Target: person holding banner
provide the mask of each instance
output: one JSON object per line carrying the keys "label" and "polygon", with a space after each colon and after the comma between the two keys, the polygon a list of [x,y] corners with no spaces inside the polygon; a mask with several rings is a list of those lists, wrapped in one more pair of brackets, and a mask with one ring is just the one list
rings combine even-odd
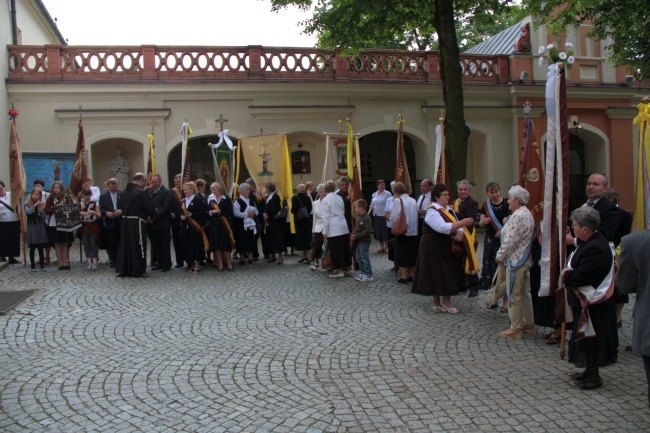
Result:
{"label": "person holding banner", "polygon": [[185,183],[183,187],[184,198],[181,202],[181,208],[180,221],[181,219],[180,234],[184,261],[188,263],[188,272],[197,273],[200,271],[200,262],[205,261],[205,252],[210,246],[206,245],[207,237],[204,232],[203,227],[208,217],[208,206],[206,201],[197,194],[197,188],[195,183],[190,181]]}
{"label": "person holding banner", "polygon": [[67,194],[65,186],[61,181],[54,181],[52,185],[48,199],[47,199],[44,211],[48,216],[47,225],[48,238],[51,245],[53,245],[59,266],[58,270],[70,270],[69,257],[69,249],[74,237],[71,232],[57,229],[56,207],[62,205],[73,203],[73,199]]}
{"label": "person holding banner", "polygon": [[567,266],[562,272],[562,279],[567,289],[567,300],[573,311],[573,326],[569,346],[569,361],[585,371],[569,375],[580,389],[586,390],[598,388],[603,385],[599,372],[599,367],[604,367],[615,363],[617,359],[618,335],[613,295],[614,291],[614,254],[604,234],[600,233],[599,228],[601,221],[599,213],[596,209],[584,206],[576,209],[571,213],[572,229],[579,244],[568,260]]}
{"label": "person holding banner", "polygon": [[509,307],[508,311],[511,325],[509,329],[503,331],[499,334],[504,337],[515,338],[522,338],[524,333],[534,334],[534,320],[529,271],[532,265],[531,252],[535,231],[534,217],[526,206],[530,196],[527,190],[518,185],[513,185],[508,192],[508,206],[512,214],[501,230],[501,245],[496,255],[496,261],[500,264],[505,264],[506,270],[506,291],[509,301]]}
{"label": "person holding banner", "polygon": [[0,256],[4,262],[5,256],[10,264],[15,264],[20,263],[14,258],[20,256],[20,222],[16,216],[16,210],[12,207],[11,198],[11,192],[6,190],[4,182],[0,180]]}
{"label": "person holding banner", "polygon": [[[210,249],[214,254],[213,266],[222,272],[225,264],[229,272],[233,272],[233,267],[231,257],[231,252],[235,247],[235,241],[231,223],[233,216],[233,204],[229,197],[225,195],[224,188],[221,183],[213,182],[210,187],[211,193],[207,199],[209,219],[208,217],[209,232],[208,236],[210,243]],[[239,257],[245,257],[241,253]],[[252,256],[252,249],[250,252]]]}
{"label": "person holding banner", "polygon": [[266,223],[266,233],[267,251],[269,255],[268,261],[277,263],[279,265],[283,264],[283,259],[282,255],[286,250],[286,245],[285,228],[287,215],[287,211],[282,204],[282,201],[276,190],[277,188],[275,182],[267,182],[265,185],[267,195],[265,209],[263,216]]}
{"label": "person holding banner", "polygon": [[[463,243],[462,254],[461,272],[463,275],[460,288],[461,292],[468,291],[468,297],[474,297],[478,295],[478,285],[479,281],[478,274],[478,262],[476,252],[476,231],[473,225],[464,230],[464,234],[470,241]],[[476,218],[478,213],[478,202],[470,196],[472,186],[468,179],[464,179],[457,182],[457,188],[458,198],[454,202],[453,207],[458,219],[472,218]]]}
{"label": "person holding banner", "polygon": [[459,271],[458,263],[461,259],[460,248],[453,245],[464,241],[463,228],[474,224],[474,218],[457,219],[452,208],[448,206],[450,193],[446,185],[438,182],[432,189],[432,195],[434,202],[428,207],[423,226],[423,234],[420,240],[419,253],[417,257],[412,293],[427,296],[433,296],[433,312],[442,313],[458,314],[459,310],[451,305],[451,296],[458,295],[460,279],[465,277]]}

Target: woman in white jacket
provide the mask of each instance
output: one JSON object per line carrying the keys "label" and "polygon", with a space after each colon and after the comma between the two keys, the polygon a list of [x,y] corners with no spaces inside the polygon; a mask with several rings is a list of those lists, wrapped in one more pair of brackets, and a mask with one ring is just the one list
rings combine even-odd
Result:
{"label": "woman in white jacket", "polygon": [[313,264],[310,270],[315,271],[319,268],[319,264],[322,254],[322,250],[324,239],[322,232],[324,223],[322,217],[322,201],[327,194],[324,188],[324,184],[320,184],[316,187],[317,197],[313,202],[312,207],[313,222],[312,227],[312,252]]}
{"label": "woman in white jacket", "polygon": [[336,185],[333,181],[327,181],[324,186],[327,195],[322,199],[321,208],[323,224],[322,234],[328,245],[332,260],[332,265],[333,273],[329,276],[332,278],[339,278],[344,277],[346,270],[351,269],[352,262],[350,253],[349,236],[348,226],[345,217],[345,206],[342,198],[335,193]]}

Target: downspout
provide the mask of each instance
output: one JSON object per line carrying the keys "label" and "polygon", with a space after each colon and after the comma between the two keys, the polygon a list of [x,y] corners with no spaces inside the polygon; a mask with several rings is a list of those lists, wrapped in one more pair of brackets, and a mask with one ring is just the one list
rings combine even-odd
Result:
{"label": "downspout", "polygon": [[10,2],[11,8],[11,14],[12,36],[12,44],[17,46],[18,42],[17,30],[16,9],[16,2],[15,0],[11,0]]}

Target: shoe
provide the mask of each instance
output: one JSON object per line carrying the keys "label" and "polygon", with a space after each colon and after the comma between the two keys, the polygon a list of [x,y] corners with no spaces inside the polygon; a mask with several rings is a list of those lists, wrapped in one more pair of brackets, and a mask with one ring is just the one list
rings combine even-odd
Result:
{"label": "shoe", "polygon": [[282,265],[283,264],[283,260],[280,260],[276,261],[277,266],[278,265]]}
{"label": "shoe", "polygon": [[31,270],[31,272],[37,272],[37,269],[34,267],[32,267]]}
{"label": "shoe", "polygon": [[0,257],[0,262],[5,262],[6,260],[7,262],[6,257]]}
{"label": "shoe", "polygon": [[10,264],[19,264],[19,261],[14,258],[12,258],[7,262]]}
{"label": "shoe", "polygon": [[182,268],[186,265],[182,264],[179,264],[175,265],[175,268]]}
{"label": "shoe", "polygon": [[60,271],[65,270],[65,267],[63,266],[59,266],[58,269]]}
{"label": "shoe", "polygon": [[500,333],[500,336],[512,338],[522,338],[523,336],[523,331],[520,329],[510,328],[506,330],[505,330]]}
{"label": "shoe", "polygon": [[355,277],[356,282],[357,281],[363,282],[367,281],[367,278],[365,274],[361,274]]}
{"label": "shoe", "polygon": [[253,265],[254,263],[254,259],[250,259],[247,261],[248,265]]}
{"label": "shoe", "polygon": [[267,259],[267,262],[270,263],[276,262],[276,258],[274,257]]}
{"label": "shoe", "polygon": [[167,272],[171,270],[171,266],[165,266],[161,268],[161,272]]}
{"label": "shoe", "polygon": [[44,263],[45,266],[49,266],[50,264],[50,260],[48,259],[49,260],[45,260]]}
{"label": "shoe", "polygon": [[586,379],[581,379],[574,382],[577,387],[583,390],[591,390],[599,388],[603,385],[603,381],[599,378],[594,380],[584,378]]}
{"label": "shoe", "polygon": [[398,283],[403,284],[407,284],[408,282],[408,280],[404,278],[401,278],[397,280]]}
{"label": "shoe", "polygon": [[319,268],[320,267],[316,265],[312,265],[310,268],[311,271],[317,271]]}
{"label": "shoe", "polygon": [[330,278],[342,278],[346,275],[342,272],[338,273],[333,273],[328,276]]}
{"label": "shoe", "polygon": [[457,308],[453,307],[447,307],[443,304],[441,304],[441,308],[446,312],[452,314],[459,314],[460,311]]}
{"label": "shoe", "polygon": [[88,263],[86,269],[88,271],[90,271],[92,268],[92,264],[90,263]]}
{"label": "shoe", "polygon": [[572,380],[577,381],[584,380],[586,377],[586,373],[584,372],[577,372],[579,373],[575,373],[569,374],[569,375]]}
{"label": "shoe", "polygon": [[92,264],[91,269],[91,271],[97,271],[97,264]]}
{"label": "shoe", "polygon": [[502,307],[498,310],[502,313],[506,313],[508,312],[508,308]]}
{"label": "shoe", "polygon": [[41,268],[42,273],[43,272],[47,272],[47,269],[45,268]]}
{"label": "shoe", "polygon": [[232,267],[228,267],[230,268],[227,268],[228,272],[234,272],[234,269]]}
{"label": "shoe", "polygon": [[309,263],[309,259],[305,258],[304,258],[300,260],[299,259],[297,263],[302,263],[306,264]]}
{"label": "shoe", "polygon": [[68,265],[63,267],[65,271],[66,270],[71,270],[71,267]]}
{"label": "shoe", "polygon": [[365,275],[365,282],[370,282],[374,281],[373,277],[370,275]]}
{"label": "shoe", "polygon": [[155,265],[156,266],[152,266],[151,269],[153,271],[161,270],[162,268],[161,266]]}
{"label": "shoe", "polygon": [[244,260],[240,260],[239,263],[240,266],[246,266],[247,264],[248,263]]}
{"label": "shoe", "polygon": [[486,305],[487,309],[492,310],[496,309],[498,306],[498,304],[488,305],[490,304]]}
{"label": "shoe", "polygon": [[412,282],[414,281],[414,277],[409,276],[407,279],[407,282]]}
{"label": "shoe", "polygon": [[559,343],[561,338],[561,335],[559,335],[560,331],[555,331],[555,330],[549,334],[545,336],[544,340],[545,344],[550,345],[554,345]]}
{"label": "shoe", "polygon": [[111,262],[109,266],[111,269],[114,269],[116,266],[114,262]]}
{"label": "shoe", "polygon": [[534,325],[526,325],[521,328],[524,334],[535,334],[535,329]]}
{"label": "shoe", "polygon": [[469,297],[476,297],[478,295],[478,291],[477,291],[471,290],[473,291],[469,291],[468,296]]}
{"label": "shoe", "polygon": [[437,306],[433,305],[433,312],[436,313],[443,313],[444,311],[444,310],[441,306]]}

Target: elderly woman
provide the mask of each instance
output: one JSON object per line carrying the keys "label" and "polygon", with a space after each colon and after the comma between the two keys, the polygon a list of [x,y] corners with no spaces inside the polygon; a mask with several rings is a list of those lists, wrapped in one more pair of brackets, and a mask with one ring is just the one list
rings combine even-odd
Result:
{"label": "elderly woman", "polygon": [[243,183],[238,186],[239,196],[233,203],[233,230],[235,234],[236,242],[236,248],[239,255],[239,264],[244,266],[254,264],[253,254],[255,250],[257,241],[258,227],[256,218],[259,214],[256,199],[251,196],[251,186],[247,183]]}
{"label": "elderly woman", "polygon": [[322,232],[329,249],[331,256],[333,273],[328,276],[334,278],[344,277],[345,271],[351,267],[351,261],[348,225],[345,218],[345,206],[343,198],[335,193],[336,185],[333,181],[327,181],[324,186],[327,195],[322,201],[321,207],[323,223],[323,228]]}
{"label": "elderly woman", "polygon": [[459,310],[451,305],[451,296],[458,295],[460,279],[464,276],[458,274],[459,269],[458,262],[461,258],[452,252],[452,242],[462,242],[464,238],[463,227],[468,227],[474,224],[474,218],[457,220],[453,211],[448,205],[449,201],[449,190],[445,184],[440,183],[435,185],[432,190],[432,196],[435,201],[429,207],[425,216],[416,265],[412,293],[428,296],[433,295],[433,312],[438,313],[447,312],[453,314],[458,314]]}
{"label": "elderly woman", "polygon": [[266,225],[266,233],[267,251],[269,255],[268,261],[277,263],[279,265],[283,264],[283,259],[282,255],[286,249],[285,225],[287,216],[281,199],[277,192],[276,184],[268,181],[265,185],[267,195],[265,209],[263,214]]}
{"label": "elderly woman", "polygon": [[418,233],[418,212],[416,200],[406,194],[406,186],[401,182],[396,182],[393,187],[394,199],[390,219],[391,225],[395,226],[403,211],[406,219],[406,233],[396,236],[395,241],[395,257],[394,264],[399,268],[400,274],[399,283],[404,284],[413,280],[417,258],[419,238]]}
{"label": "elderly woman", "polygon": [[387,200],[391,197],[391,193],[385,190],[385,180],[377,180],[377,191],[372,194],[371,204],[368,213],[373,213],[373,218],[374,238],[380,243],[380,247],[377,251],[377,253],[381,253],[388,252],[388,242],[389,238],[385,215],[386,213],[386,206]]}
{"label": "elderly woman", "polygon": [[[569,344],[569,361],[585,371],[570,375],[580,389],[595,389],[603,385],[598,369],[615,363],[617,359],[618,338],[613,293],[613,270],[614,262],[612,249],[604,235],[599,232],[600,218],[598,211],[590,207],[580,207],[571,213],[572,228],[578,241],[577,247],[568,260],[567,266],[562,272],[562,278],[567,291],[567,300],[573,311],[573,328]],[[590,321],[595,335],[587,329]]]}
{"label": "elderly woman", "polygon": [[295,249],[302,252],[302,258],[297,262],[307,264],[311,261],[310,254],[311,250],[312,228],[313,217],[312,216],[312,202],[307,192],[306,186],[303,183],[296,186],[296,193],[291,200],[291,211],[294,216],[295,228]]}
{"label": "elderly woman", "polygon": [[206,247],[204,244],[204,236],[203,227],[207,220],[208,216],[208,208],[207,203],[203,198],[198,195],[195,182],[188,182],[183,185],[184,197],[181,202],[181,212],[180,219],[181,221],[180,232],[183,256],[184,261],[188,263],[188,272],[197,273],[200,271],[200,262],[205,260],[205,255]]}
{"label": "elderly woman", "polygon": [[74,203],[71,197],[67,194],[64,184],[60,181],[54,181],[48,198],[46,202],[44,211],[47,216],[47,231],[50,244],[54,246],[55,252],[59,266],[58,270],[70,270],[69,257],[69,249],[73,238],[71,233],[57,230],[55,211],[55,207],[58,205]]}
{"label": "elderly woman", "polygon": [[225,193],[223,185],[217,182],[213,182],[210,187],[211,193],[207,198],[208,208],[208,238],[210,242],[210,248],[214,255],[213,266],[222,272],[224,268],[224,264],[231,273],[233,270],[231,256],[231,252],[235,246],[232,240],[233,234],[231,223],[233,216],[233,205],[229,197]]}
{"label": "elderly woman", "polygon": [[4,182],[0,180],[0,256],[4,259],[5,256],[11,265],[19,262],[14,258],[20,256],[20,223],[16,216],[16,210],[12,207],[10,191],[7,191]]}
{"label": "elderly woman", "polygon": [[322,232],[323,230],[322,207],[322,200],[326,197],[327,193],[324,188],[324,184],[319,184],[316,188],[318,198],[313,201],[312,206],[313,223],[312,228],[312,252],[313,264],[310,270],[315,271],[319,268],[319,262],[322,255],[322,251],[324,240]]}
{"label": "elderly woman", "polygon": [[534,333],[534,321],[529,269],[532,265],[531,250],[534,233],[534,218],[526,206],[529,199],[529,193],[523,187],[516,185],[508,190],[508,207],[512,213],[501,231],[501,245],[496,255],[496,261],[500,264],[506,264],[506,283],[509,307],[510,328],[501,332],[501,336],[513,338],[522,338],[524,333]]}

